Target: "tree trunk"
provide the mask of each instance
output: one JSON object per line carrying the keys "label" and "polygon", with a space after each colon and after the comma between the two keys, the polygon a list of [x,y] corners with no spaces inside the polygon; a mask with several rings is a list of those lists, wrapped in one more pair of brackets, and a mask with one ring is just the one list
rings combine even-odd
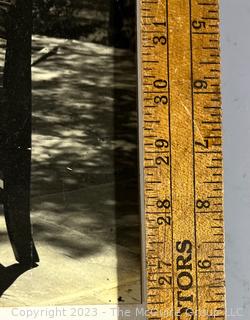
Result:
{"label": "tree trunk", "polygon": [[7,29],[7,45],[3,84],[6,100],[6,107],[4,111],[5,131],[4,151],[5,155],[5,163],[3,172],[5,201],[4,205],[5,209],[5,216],[10,240],[17,260],[21,262],[34,262],[39,260],[33,243],[31,230],[30,215],[30,182],[31,160],[31,58],[31,43],[32,21],[32,0],[16,0],[16,4],[11,9]]}

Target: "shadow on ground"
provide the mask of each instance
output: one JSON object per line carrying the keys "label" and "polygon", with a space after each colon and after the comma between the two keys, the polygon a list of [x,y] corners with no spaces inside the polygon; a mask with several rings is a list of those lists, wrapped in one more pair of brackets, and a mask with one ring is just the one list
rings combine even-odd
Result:
{"label": "shadow on ground", "polygon": [[16,263],[6,267],[1,264],[0,265],[0,280],[1,278],[0,285],[0,298],[6,290],[17,280],[17,278],[23,274],[30,269],[28,266],[21,265],[21,264]]}
{"label": "shadow on ground", "polygon": [[[124,248],[136,255],[138,267],[133,273],[138,276],[140,265],[140,238],[137,139],[136,81],[136,68],[134,55],[124,50],[119,50],[94,44],[75,41],[61,42],[57,39],[59,48],[57,54],[39,65],[33,68],[33,157],[32,180],[33,199],[32,204],[35,236],[38,241],[42,241],[63,251],[66,255],[76,259],[80,257],[88,258],[99,253],[105,255],[106,246],[112,246],[116,248],[118,288],[120,283],[126,282],[123,271],[126,259],[120,248]],[[39,37],[35,41],[44,45],[47,39]],[[126,302],[119,293],[119,302]]]}

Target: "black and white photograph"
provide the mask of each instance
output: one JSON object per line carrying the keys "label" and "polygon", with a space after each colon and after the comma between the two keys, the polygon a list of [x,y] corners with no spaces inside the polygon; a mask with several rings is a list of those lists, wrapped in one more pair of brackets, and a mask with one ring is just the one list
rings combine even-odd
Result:
{"label": "black and white photograph", "polygon": [[138,134],[137,75],[136,0],[5,0],[0,2],[0,156],[0,233],[1,237],[0,280],[0,307],[25,306],[48,306],[98,304],[141,304],[141,235]]}

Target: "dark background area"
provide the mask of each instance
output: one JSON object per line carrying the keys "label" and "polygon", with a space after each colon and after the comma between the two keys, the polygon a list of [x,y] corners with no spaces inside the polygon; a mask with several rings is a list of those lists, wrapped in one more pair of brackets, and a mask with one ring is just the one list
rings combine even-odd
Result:
{"label": "dark background area", "polygon": [[129,48],[134,49],[135,45],[135,18],[136,20],[135,9],[136,5],[135,0],[108,0],[104,1],[100,0],[93,1],[85,0],[34,0],[33,5],[33,33],[54,37],[74,39],[103,44],[120,48]]}

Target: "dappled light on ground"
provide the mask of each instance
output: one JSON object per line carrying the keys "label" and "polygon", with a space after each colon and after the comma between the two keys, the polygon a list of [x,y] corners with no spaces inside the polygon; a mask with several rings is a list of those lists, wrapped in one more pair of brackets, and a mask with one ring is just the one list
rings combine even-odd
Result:
{"label": "dappled light on ground", "polygon": [[[83,272],[82,277],[84,281],[91,276],[92,270],[85,271],[91,258],[104,265],[108,269],[109,279],[113,277],[112,287],[124,286],[130,280],[135,287],[130,296],[125,293],[122,297],[127,297],[124,301],[138,302],[140,298],[140,247],[139,242],[140,234],[138,200],[136,82],[136,71],[134,57],[128,52],[91,43],[53,39],[35,36],[33,42],[37,46],[53,45],[58,46],[57,53],[51,56],[33,67],[33,121],[32,174],[32,212],[35,238],[38,244],[44,244],[66,257],[82,262]],[[102,302],[116,302],[115,296],[121,296],[118,288],[111,298]],[[105,285],[104,280],[99,279],[100,286]],[[92,287],[97,289],[96,284],[92,283]]]}
{"label": "dappled light on ground", "polygon": [[[126,173],[128,166],[133,167],[136,156],[128,153],[137,153],[136,138],[136,127],[137,123],[136,106],[136,85],[135,66],[130,58],[125,60],[127,52],[117,50],[89,43],[84,44],[80,42],[59,40],[55,39],[55,43],[59,46],[58,53],[33,68],[33,188],[34,194],[40,193],[38,190],[49,190],[42,187],[43,179],[47,182],[49,178],[54,179],[53,175],[57,172],[59,176],[51,185],[57,193],[58,188],[75,189],[86,182],[86,177],[95,174],[113,176],[115,170]],[[117,147],[121,152],[120,167],[114,168],[114,151]],[[114,122],[115,118],[114,111],[120,120],[120,132],[114,132]],[[46,39],[40,37],[35,40],[36,45],[46,45]],[[114,54],[120,61],[120,71],[114,65]],[[115,100],[118,91],[120,98],[119,105]],[[133,129],[128,130],[132,125]],[[119,77],[121,82],[117,82]],[[126,121],[122,122],[123,117]]]}

